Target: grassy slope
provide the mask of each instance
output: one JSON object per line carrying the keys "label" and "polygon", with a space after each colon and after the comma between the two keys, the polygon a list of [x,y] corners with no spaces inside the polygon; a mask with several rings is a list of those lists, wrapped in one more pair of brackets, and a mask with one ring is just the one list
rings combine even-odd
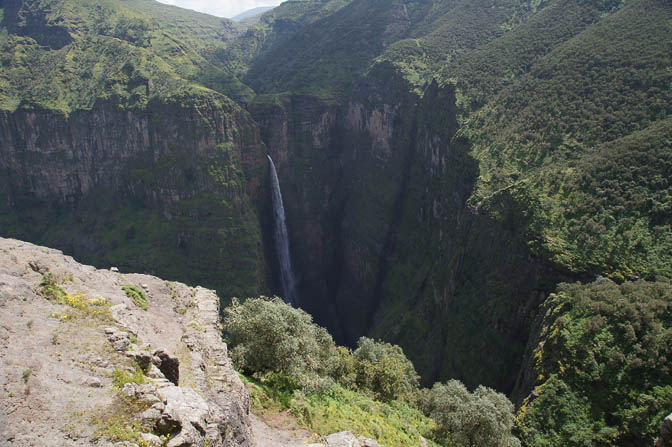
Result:
{"label": "grassy slope", "polygon": [[[246,78],[258,93],[285,91],[304,92],[319,95],[328,95],[334,91],[342,93],[354,76],[362,72],[372,58],[382,50],[388,8],[381,7],[383,1],[363,2],[359,1],[350,4],[325,17],[305,26],[301,31],[277,43],[254,62]],[[362,24],[362,17],[366,17],[366,23]]]}
{"label": "grassy slope", "polygon": [[441,69],[458,55],[468,54],[503,35],[531,13],[533,8],[525,2],[495,1],[483,0],[466,2],[453,0],[445,2],[433,2],[422,19],[413,26],[408,38],[395,42],[385,49],[377,61],[392,61],[410,82],[417,86],[421,86],[439,76]]}
{"label": "grassy slope", "polygon": [[[351,431],[358,436],[364,436],[377,440],[384,446],[399,447],[420,444],[423,437],[431,438],[437,423],[403,401],[382,402],[374,399],[365,393],[349,390],[339,385],[333,385],[329,391],[321,392],[280,390],[260,381],[242,376],[250,395],[252,410],[262,417],[288,411],[293,419],[319,437],[342,431]],[[427,446],[437,446],[435,442],[429,440]]]}
{"label": "grassy slope", "polygon": [[[106,0],[97,2],[66,0],[49,2],[45,0],[31,5],[30,10],[19,11],[17,16],[5,17],[10,34],[2,39],[3,68],[0,73],[0,103],[4,109],[13,110],[21,104],[34,105],[67,113],[74,109],[90,108],[96,99],[116,96],[135,105],[144,106],[148,97],[167,97],[183,91],[196,96],[206,87],[239,100],[251,97],[251,91],[233,76],[235,64],[219,61],[211,55],[227,48],[244,30],[232,22],[145,0],[140,1]],[[46,24],[48,36],[58,31],[70,37],[61,45],[43,38],[33,21]]]}
{"label": "grassy slope", "polygon": [[431,79],[433,72],[455,54],[477,48],[501,35],[531,9],[526,2],[480,0],[476,2],[459,0],[446,2],[410,2],[354,1],[344,6],[341,1],[330,15],[315,14],[310,17],[320,17],[289,36],[269,43],[268,48],[253,64],[245,80],[259,92],[298,92],[330,97],[346,94],[353,82],[363,75],[375,60],[391,62],[398,66],[407,78],[417,86]]}

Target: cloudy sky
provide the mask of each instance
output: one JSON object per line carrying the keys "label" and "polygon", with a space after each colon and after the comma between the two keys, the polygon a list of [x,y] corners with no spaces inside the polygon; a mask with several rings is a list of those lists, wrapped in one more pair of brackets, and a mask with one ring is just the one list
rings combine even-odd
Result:
{"label": "cloudy sky", "polygon": [[233,17],[243,12],[257,7],[266,6],[276,6],[284,0],[158,0],[160,2],[198,11],[221,17]]}

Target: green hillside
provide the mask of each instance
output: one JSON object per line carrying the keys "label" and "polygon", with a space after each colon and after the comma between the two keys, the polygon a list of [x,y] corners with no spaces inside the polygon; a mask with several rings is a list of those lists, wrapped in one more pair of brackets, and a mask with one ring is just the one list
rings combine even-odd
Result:
{"label": "green hillside", "polygon": [[670,173],[669,123],[666,119],[672,111],[672,73],[669,68],[672,64],[672,9],[668,3],[644,0],[630,3],[556,47],[532,64],[528,70],[494,96],[465,123],[463,133],[473,142],[473,154],[479,160],[480,178],[471,202],[477,206],[497,208],[498,197],[507,194],[517,196],[534,216],[528,232],[541,238],[541,246],[561,266],[575,272],[603,273],[616,278],[655,277],[655,272],[670,275],[669,260],[656,254],[666,252],[670,242],[669,183]]}
{"label": "green hillside", "polygon": [[45,1],[21,5],[16,1],[7,1],[3,13],[2,58],[0,102],[5,110],[14,110],[21,105],[29,107],[36,106],[68,113],[73,110],[90,108],[96,100],[114,96],[128,105],[143,107],[149,98],[175,96],[185,91],[195,95],[205,87],[239,100],[250,97],[253,92],[234,77],[235,64],[218,61],[214,55],[226,49],[244,30],[233,22],[160,4],[151,0],[131,1],[114,0],[94,1]]}

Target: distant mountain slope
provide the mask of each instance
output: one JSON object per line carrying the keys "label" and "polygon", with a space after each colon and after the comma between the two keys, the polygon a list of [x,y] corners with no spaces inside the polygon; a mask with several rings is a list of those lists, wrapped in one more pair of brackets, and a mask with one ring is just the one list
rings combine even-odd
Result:
{"label": "distant mountain slope", "polygon": [[260,7],[254,8],[237,15],[230,19],[236,22],[242,22],[256,17],[261,15],[266,12],[274,9],[274,6],[268,6],[264,7]]}
{"label": "distant mountain slope", "polygon": [[[437,62],[445,61],[449,54],[479,47],[502,34],[511,21],[523,13],[524,2],[495,2],[495,8],[490,0],[410,3],[400,0],[388,1],[353,1],[325,17],[308,24],[298,32],[279,42],[255,60],[245,79],[257,92],[290,91],[326,95],[343,94],[380,54],[384,60],[399,62],[414,48],[418,51],[431,53],[427,57],[433,62],[423,62],[425,70],[431,70]],[[410,37],[405,43],[394,43]],[[421,39],[426,35],[433,35],[427,39]],[[433,42],[433,47],[424,44]]]}
{"label": "distant mountain slope", "polygon": [[[8,32],[0,37],[3,65],[0,71],[0,105],[11,110],[21,105],[33,104],[66,112],[80,108],[90,108],[95,99],[117,94],[134,104],[155,96],[174,95],[180,90],[198,91],[198,84],[239,100],[251,96],[251,91],[236,79],[229,66],[210,56],[225,47],[245,30],[233,22],[151,1],[104,0],[93,3],[65,0],[55,2],[39,1],[27,5],[18,0],[7,0],[3,9],[3,22]],[[140,86],[147,85],[143,92]]]}
{"label": "distant mountain slope", "polygon": [[[59,246],[82,260],[100,265],[115,264],[122,269],[151,271],[210,285],[233,295],[255,294],[263,272],[258,221],[250,199],[259,187],[246,183],[250,166],[266,162],[255,125],[240,104],[253,93],[234,76],[231,61],[221,61],[211,55],[224,50],[246,30],[234,22],[146,0],[46,0],[32,1],[8,0],[2,3],[2,32],[0,36],[0,130],[2,137],[0,220],[3,233]],[[211,269],[198,264],[209,258]]]}

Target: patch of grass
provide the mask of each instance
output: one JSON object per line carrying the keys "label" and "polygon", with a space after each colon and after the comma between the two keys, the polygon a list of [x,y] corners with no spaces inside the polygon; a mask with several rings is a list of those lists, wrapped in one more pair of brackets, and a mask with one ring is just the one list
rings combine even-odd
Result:
{"label": "patch of grass", "polygon": [[[336,384],[323,392],[315,393],[289,388],[285,389],[275,386],[275,381],[271,384],[263,379],[257,380],[242,376],[250,394],[252,409],[259,414],[266,415],[283,412],[288,410],[300,425],[315,433],[322,435],[347,430],[359,435],[374,439],[387,447],[418,445],[421,437],[430,438],[436,426],[435,422],[404,402],[396,401],[385,403],[375,400],[366,394],[348,390]],[[428,439],[428,445],[435,446],[434,442]]]}
{"label": "patch of grass", "polygon": [[191,327],[200,332],[204,332],[204,330],[197,321],[193,320],[186,324]]}
{"label": "patch of grass", "polygon": [[32,373],[33,372],[29,369],[25,369],[22,374],[22,378],[25,384],[26,383],[27,383]]}
{"label": "patch of grass", "polygon": [[152,431],[148,423],[143,423],[140,414],[148,408],[150,404],[139,400],[133,397],[124,396],[119,393],[112,405],[104,410],[101,414],[94,416],[91,420],[91,424],[98,426],[94,433],[94,438],[106,438],[113,441],[132,442],[140,446],[148,444],[140,437],[141,433]]}
{"label": "patch of grass", "polygon": [[126,284],[121,286],[124,291],[128,297],[132,299],[135,305],[139,307],[143,310],[148,310],[149,303],[145,291],[139,287],[135,285],[130,284]]}
{"label": "patch of grass", "polygon": [[115,368],[111,374],[113,379],[113,384],[120,389],[127,383],[134,383],[140,385],[146,383],[146,378],[142,369],[137,365],[133,373],[131,373],[123,369]]}

